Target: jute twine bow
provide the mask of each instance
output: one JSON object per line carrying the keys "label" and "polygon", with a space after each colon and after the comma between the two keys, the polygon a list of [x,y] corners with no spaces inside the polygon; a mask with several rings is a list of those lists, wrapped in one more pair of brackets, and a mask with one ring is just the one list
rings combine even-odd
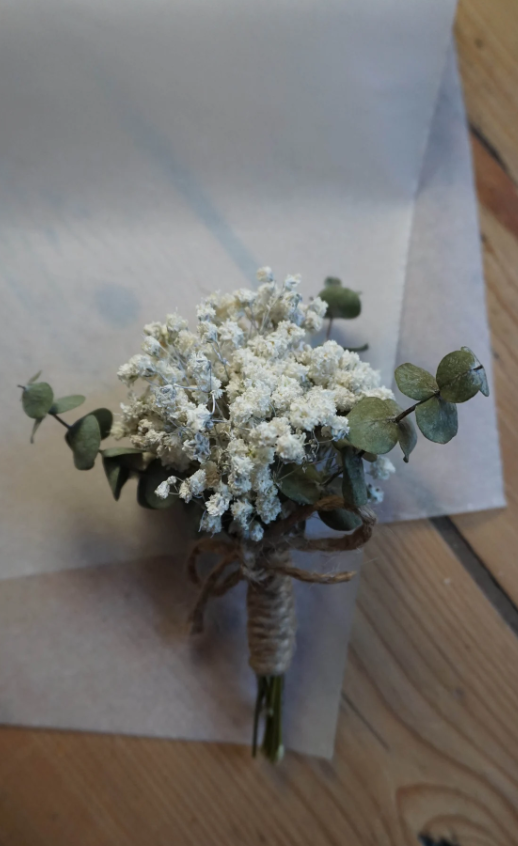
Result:
{"label": "jute twine bow", "polygon": [[[249,664],[258,676],[283,675],[290,665],[295,645],[296,623],[292,579],[319,584],[335,584],[349,581],[355,576],[355,571],[342,571],[323,573],[297,568],[290,564],[290,550],[334,552],[354,550],[362,547],[370,538],[377,518],[369,506],[350,510],[361,519],[361,524],[353,531],[338,537],[308,539],[294,532],[295,527],[316,511],[329,511],[344,507],[344,500],[338,496],[328,496],[311,505],[299,507],[288,517],[273,525],[265,534],[261,542],[253,545],[212,539],[202,539],[194,547],[188,559],[188,573],[191,580],[200,588],[198,598],[190,615],[191,633],[198,633],[203,630],[204,612],[209,598],[223,595],[242,580],[247,582]],[[220,554],[220,559],[205,579],[201,579],[197,567],[198,557],[205,552]]]}

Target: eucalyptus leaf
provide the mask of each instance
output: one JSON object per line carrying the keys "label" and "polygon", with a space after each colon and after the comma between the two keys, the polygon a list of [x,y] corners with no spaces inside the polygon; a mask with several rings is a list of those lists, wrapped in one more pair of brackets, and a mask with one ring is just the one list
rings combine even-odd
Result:
{"label": "eucalyptus leaf", "polygon": [[120,447],[108,448],[101,451],[103,459],[112,460],[116,460],[129,471],[137,471],[142,472],[147,468],[143,459],[143,450],[126,446]]}
{"label": "eucalyptus leaf", "polygon": [[103,457],[108,458],[116,458],[121,456],[128,455],[142,454],[144,450],[137,448],[124,446],[122,447],[105,448],[102,452]]}
{"label": "eucalyptus leaf", "polygon": [[322,496],[322,476],[313,465],[307,465],[287,464],[282,466],[280,478],[277,481],[277,486],[286,497],[291,500],[300,504],[313,504]]}
{"label": "eucalyptus leaf", "polygon": [[149,509],[160,510],[170,508],[175,502],[180,503],[179,499],[177,495],[171,494],[165,499],[156,496],[155,492],[157,487],[168,478],[172,475],[177,475],[170,469],[164,467],[160,460],[155,460],[150,463],[145,472],[141,474],[138,484],[137,493],[137,501],[141,506]]}
{"label": "eucalyptus leaf", "polygon": [[410,363],[404,363],[395,369],[395,380],[399,389],[404,395],[416,400],[421,401],[425,400],[437,393],[439,389],[436,380],[432,374],[425,370]]}
{"label": "eucalyptus leaf", "polygon": [[27,416],[34,419],[41,419],[45,417],[52,405],[53,401],[53,392],[51,386],[45,382],[29,383],[24,389],[23,387],[22,400],[23,409]]}
{"label": "eucalyptus leaf", "polygon": [[398,423],[399,429],[399,443],[404,456],[405,463],[409,463],[409,457],[417,443],[417,433],[414,425],[410,418],[406,417]]}
{"label": "eucalyptus leaf", "polygon": [[42,372],[42,370],[39,370],[35,375],[28,380],[27,384],[32,384],[36,382],[40,376]]}
{"label": "eucalyptus leaf", "polygon": [[117,502],[119,500],[122,489],[124,485],[130,477],[130,469],[123,464],[120,457],[115,457],[111,458],[107,457],[103,454],[102,458],[104,470],[114,497]]}
{"label": "eucalyptus leaf", "polygon": [[363,461],[359,453],[353,448],[349,447],[342,451],[343,470],[342,485],[342,493],[345,503],[352,506],[357,507],[365,505],[368,501],[367,488],[365,480]]}
{"label": "eucalyptus leaf", "polygon": [[395,415],[391,400],[384,400],[372,397],[367,397],[362,399],[354,406],[348,414],[348,420],[350,429],[348,437],[351,443],[357,448],[376,455],[388,453],[399,440],[399,428],[394,419]]}
{"label": "eucalyptus leaf", "polygon": [[337,531],[346,532],[352,531],[361,525],[361,519],[353,513],[344,509],[335,509],[337,510],[325,511],[319,511],[318,515],[324,524]]}
{"label": "eucalyptus leaf", "polygon": [[462,347],[461,349],[448,354],[441,361],[438,367],[436,378],[443,399],[448,402],[461,403],[469,400],[481,390],[487,397],[488,391],[487,378],[483,367],[473,352],[468,347]]}
{"label": "eucalyptus leaf", "polygon": [[101,435],[101,439],[107,438],[110,434],[113,422],[113,414],[108,408],[98,408],[91,412],[98,420]]}
{"label": "eucalyptus leaf", "polygon": [[86,398],[81,395],[72,395],[60,398],[54,401],[49,411],[52,414],[61,414],[78,407],[84,403]]}
{"label": "eucalyptus leaf", "polygon": [[[398,441],[404,456],[404,461],[408,463],[410,455],[417,443],[417,435],[413,423],[409,417],[405,417],[401,420],[397,421],[398,431]],[[395,400],[389,399],[385,401],[388,409],[389,407],[396,418],[404,411]]]}
{"label": "eucalyptus leaf", "polygon": [[77,469],[82,470],[89,470],[94,466],[96,457],[99,450],[101,439],[100,427],[97,418],[94,414],[89,414],[75,422],[68,431],[65,437],[67,443],[73,451],[74,463]]}
{"label": "eucalyptus leaf", "polygon": [[[334,280],[333,284],[329,284],[328,280],[326,280],[326,287],[317,295],[327,303],[328,307],[325,316],[332,319],[337,318],[341,318],[350,319],[355,318],[361,313],[361,301],[358,293],[342,286],[339,280]],[[327,279],[333,279],[332,277]]]}
{"label": "eucalyptus leaf", "polygon": [[428,439],[436,443],[443,444],[447,443],[457,434],[458,428],[458,417],[456,405],[445,401],[440,397],[432,397],[424,403],[416,408],[416,422],[423,435]]}
{"label": "eucalyptus leaf", "polygon": [[479,371],[478,370],[481,382],[479,391],[486,397],[489,397],[490,391],[487,376],[485,369],[483,369]]}
{"label": "eucalyptus leaf", "polygon": [[34,439],[36,432],[43,421],[44,418],[39,418],[35,420],[32,430],[30,439],[30,443],[33,444],[34,443]]}

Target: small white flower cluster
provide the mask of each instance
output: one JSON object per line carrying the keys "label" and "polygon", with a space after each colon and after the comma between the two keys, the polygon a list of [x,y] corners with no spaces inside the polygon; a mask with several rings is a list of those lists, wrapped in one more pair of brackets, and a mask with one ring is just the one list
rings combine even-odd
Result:
{"label": "small white flower cluster", "polygon": [[[325,466],[330,475],[336,470],[337,452],[331,443],[348,435],[347,411],[363,396],[392,398],[392,391],[379,386],[379,375],[355,353],[345,350],[333,340],[313,349],[307,342],[307,335],[321,329],[327,305],[318,297],[303,306],[296,276],[289,276],[281,287],[275,283],[270,267],[258,271],[258,291],[240,289],[230,294],[216,293],[206,298],[197,309],[197,332],[190,332],[185,321],[176,314],[169,315],[165,322],[146,325],[143,351],[119,369],[118,376],[130,389],[130,399],[112,433],[118,438],[129,436],[133,445],[160,458],[164,466],[175,472],[155,492],[161,498],[176,492],[186,503],[197,498],[204,507],[200,529],[214,534],[221,530],[223,514],[229,531],[258,542],[266,526],[280,516],[281,506],[276,482],[285,464],[311,463]],[[390,471],[384,458],[371,467],[374,478],[385,478]],[[133,387],[139,378],[147,384],[143,393],[137,394]]]}

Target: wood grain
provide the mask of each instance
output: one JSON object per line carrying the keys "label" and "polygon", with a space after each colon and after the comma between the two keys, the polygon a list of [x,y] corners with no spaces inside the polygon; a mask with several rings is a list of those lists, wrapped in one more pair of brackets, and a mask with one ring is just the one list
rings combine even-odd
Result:
{"label": "wood grain", "polygon": [[461,0],[458,8],[456,34],[461,71],[470,121],[488,138],[504,162],[512,178],[518,183],[518,60],[518,14],[515,0]]}
{"label": "wood grain", "polygon": [[510,669],[518,665],[518,643],[430,523],[420,523],[381,528],[372,544],[361,587],[333,764],[290,755],[281,769],[272,769],[263,761],[253,762],[245,748],[49,732],[6,730],[0,732],[0,841],[3,846],[70,846],[205,844],[323,844],[379,844],[383,846],[417,846],[417,835],[423,833],[466,846],[514,846],[518,827],[518,723],[515,718],[518,678]]}
{"label": "wood grain", "polygon": [[[201,844],[377,846],[417,846],[419,835],[458,846],[514,846],[518,841],[518,642],[432,525],[425,522],[380,528],[367,554],[342,701],[335,759],[332,764],[290,755],[277,771],[262,761],[253,762],[245,748],[42,731],[0,729],[0,846],[167,846]],[[518,3],[514,0],[462,0],[459,10],[457,35],[470,119],[477,131],[474,148],[488,284],[488,302],[494,342],[496,386],[510,507],[504,512],[455,518],[457,527],[509,595],[518,603],[518,568],[515,563],[518,540],[518,439],[515,422],[518,411],[518,194]]]}
{"label": "wood grain", "polygon": [[483,141],[473,133],[473,154],[479,203],[489,315],[494,355],[495,386],[499,413],[499,422],[508,508],[504,511],[465,515],[454,519],[455,523],[480,558],[514,603],[518,606],[518,425],[518,279],[518,5],[515,0],[472,0],[460,4],[456,30],[460,63],[470,123],[483,134]]}

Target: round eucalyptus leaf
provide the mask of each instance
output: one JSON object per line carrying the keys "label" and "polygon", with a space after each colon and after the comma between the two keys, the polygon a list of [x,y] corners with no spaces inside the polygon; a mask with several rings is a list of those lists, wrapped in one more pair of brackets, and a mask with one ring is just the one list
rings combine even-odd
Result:
{"label": "round eucalyptus leaf", "polygon": [[399,389],[404,395],[416,400],[421,401],[428,399],[438,391],[438,385],[433,375],[427,371],[410,363],[404,363],[395,369],[395,380]]}
{"label": "round eucalyptus leaf", "polygon": [[440,444],[446,444],[457,434],[458,428],[458,417],[456,405],[445,401],[440,397],[432,397],[424,403],[416,408],[416,421],[418,426],[422,433],[427,439]]}
{"label": "round eucalyptus leaf", "polygon": [[128,455],[142,454],[143,450],[142,449],[124,446],[120,447],[107,448],[102,451],[103,457],[108,458],[116,458],[121,456]]}
{"label": "round eucalyptus leaf", "polygon": [[158,497],[155,492],[157,487],[168,478],[172,475],[178,475],[173,471],[163,466],[160,460],[155,460],[150,463],[145,472],[141,474],[138,484],[137,493],[137,501],[143,507],[150,509],[159,510],[166,509],[179,502],[178,495],[171,494],[165,499]]}
{"label": "round eucalyptus leaf", "polygon": [[352,531],[361,525],[361,519],[353,513],[344,509],[337,509],[330,511],[319,511],[318,515],[324,524],[337,531],[346,532]]}
{"label": "round eucalyptus leaf", "polygon": [[141,472],[145,471],[147,464],[143,457],[143,450],[137,448],[127,447],[115,447],[102,450],[101,453],[104,459],[110,460],[115,459],[130,472]]}
{"label": "round eucalyptus leaf", "polygon": [[30,439],[30,443],[33,444],[35,435],[44,418],[40,418],[35,420],[32,430]]}
{"label": "round eucalyptus leaf", "polygon": [[417,433],[413,422],[407,417],[398,422],[399,432],[399,443],[404,456],[405,463],[409,463],[409,456],[414,449],[417,443]]}
{"label": "round eucalyptus leaf", "polygon": [[60,398],[54,401],[49,411],[52,414],[61,414],[78,407],[85,402],[85,397],[81,395],[72,395]]}
{"label": "round eucalyptus leaf", "polygon": [[329,287],[342,287],[342,283],[341,278],[328,276],[324,281],[324,285],[326,288]]}
{"label": "round eucalyptus leaf", "polygon": [[448,402],[461,403],[467,401],[477,394],[482,388],[487,391],[487,379],[484,369],[473,352],[466,346],[445,356],[441,361],[437,370],[437,382],[443,399]]}
{"label": "round eucalyptus leaf", "polygon": [[100,427],[97,419],[95,415],[89,414],[75,422],[68,431],[65,437],[66,441],[72,450],[74,458],[74,463],[77,469],[82,470],[89,470],[94,466],[96,457],[99,450],[101,439]]}
{"label": "round eucalyptus leaf", "polygon": [[103,454],[102,458],[104,470],[115,500],[119,500],[122,489],[124,485],[130,477],[130,469],[122,464],[120,457],[108,458]]}
{"label": "round eucalyptus leaf", "polygon": [[277,480],[277,485],[281,492],[289,499],[300,504],[313,504],[322,496],[322,476],[313,465],[284,464],[281,469],[280,476]]}
{"label": "round eucalyptus leaf", "polygon": [[490,391],[487,376],[485,369],[481,369],[483,370],[478,371],[479,373],[481,384],[479,389],[482,394],[487,397],[490,395]]}
{"label": "round eucalyptus leaf", "polygon": [[[404,461],[408,463],[410,455],[417,443],[417,434],[412,421],[407,416],[401,420],[397,422],[398,432],[398,441],[404,456]],[[385,401],[387,408],[391,410],[392,414],[397,418],[403,411],[401,407],[395,400],[387,399]],[[363,458],[367,457],[364,454]]]}
{"label": "round eucalyptus leaf", "polygon": [[38,382],[29,384],[23,388],[22,399],[23,408],[26,415],[33,419],[41,419],[45,417],[53,403],[53,392],[51,386],[45,382]]}
{"label": "round eucalyptus leaf", "polygon": [[107,438],[110,434],[113,422],[113,414],[108,408],[98,408],[91,412],[98,420],[101,435],[101,439]]}
{"label": "round eucalyptus leaf", "polygon": [[370,397],[366,397],[360,400],[351,410],[348,414],[348,420],[350,429],[348,437],[352,444],[358,449],[378,455],[388,453],[399,440],[399,428],[394,419],[398,412],[393,409],[399,407],[393,401]]}
{"label": "round eucalyptus leaf", "polygon": [[361,313],[361,301],[358,293],[340,285],[326,285],[326,287],[317,295],[328,304],[328,306],[325,317],[329,318],[341,318],[350,319],[355,318]]}
{"label": "round eucalyptus leaf", "polygon": [[342,495],[346,504],[357,507],[367,504],[368,500],[367,488],[365,478],[363,461],[360,455],[355,449],[348,447],[342,451],[343,470],[342,485]]}

